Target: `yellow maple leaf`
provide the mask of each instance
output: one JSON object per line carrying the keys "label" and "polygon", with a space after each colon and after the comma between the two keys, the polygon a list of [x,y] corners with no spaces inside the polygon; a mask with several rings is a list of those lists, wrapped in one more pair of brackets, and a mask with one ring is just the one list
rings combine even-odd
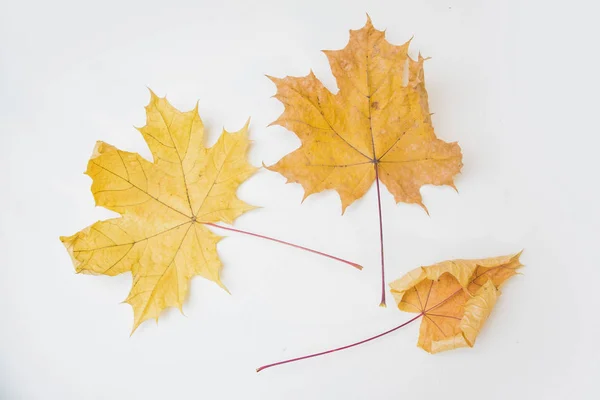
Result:
{"label": "yellow maple leaf", "polygon": [[475,260],[460,260],[446,261],[430,266],[414,269],[401,278],[391,283],[390,288],[400,310],[419,314],[423,317],[420,328],[418,346],[431,353],[435,353],[467,346],[472,347],[482,327],[492,311],[500,294],[499,287],[508,279],[513,276],[522,265],[519,260],[520,253],[514,255]]}
{"label": "yellow maple leaf", "polygon": [[[302,142],[301,147],[284,157],[268,169],[281,173],[291,182],[299,183],[304,187],[305,196],[328,189],[334,189],[340,194],[343,211],[356,200],[363,196],[375,181],[377,185],[383,265],[383,236],[381,213],[379,180],[389,189],[397,202],[416,203],[425,208],[419,190],[425,184],[454,186],[453,178],[462,168],[461,150],[457,143],[447,143],[437,138],[432,125],[425,87],[422,56],[415,61],[408,56],[409,41],[399,47],[386,42],[384,32],[375,29],[369,17],[366,24],[361,30],[351,30],[349,43],[343,50],[325,52],[340,91],[333,95],[311,72],[305,77],[270,78],[277,86],[276,98],[285,105],[284,113],[272,124],[280,125],[294,132]],[[382,265],[382,300],[381,305],[385,305],[384,273]]]}
{"label": "yellow maple leaf", "polygon": [[158,317],[162,310],[168,307],[181,308],[188,292],[190,278],[198,274],[225,288],[220,279],[221,264],[216,247],[220,237],[210,231],[205,225],[220,221],[231,223],[243,213],[254,208],[237,198],[236,191],[239,185],[257,170],[245,160],[249,144],[247,123],[239,132],[229,133],[224,130],[214,147],[204,148],[204,128],[196,107],[188,112],[180,112],[163,99],[151,92],[151,101],[146,108],[147,124],[139,129],[151,151],[155,162],[149,162],[138,154],[123,151],[103,142],[97,143],[85,173],[93,179],[92,190],[96,204],[119,213],[122,217],[98,222],[69,237],[60,237],[72,258],[77,273],[103,274],[112,276],[129,271],[133,274],[132,288],[125,302],[132,306],[134,313],[133,331],[145,320]]}

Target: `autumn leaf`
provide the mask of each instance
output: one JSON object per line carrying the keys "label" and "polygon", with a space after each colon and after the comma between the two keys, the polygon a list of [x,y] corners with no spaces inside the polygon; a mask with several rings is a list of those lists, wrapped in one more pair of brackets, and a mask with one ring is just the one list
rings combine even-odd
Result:
{"label": "autumn leaf", "polygon": [[231,133],[224,131],[212,148],[204,148],[204,129],[197,107],[188,112],[181,112],[152,92],[150,104],[146,107],[147,121],[145,126],[139,129],[151,151],[155,162],[149,162],[136,153],[125,152],[103,142],[97,142],[86,172],[93,180],[92,189],[96,204],[119,213],[122,217],[98,222],[69,237],[60,237],[70,254],[77,273],[100,274],[112,276],[127,272],[133,274],[133,286],[126,300],[134,309],[134,331],[145,320],[158,317],[166,307],[176,307],[181,310],[188,292],[190,279],[196,274],[213,281],[227,291],[220,278],[221,262],[217,253],[217,243],[221,238],[210,231],[207,226],[271,241],[309,252],[341,262],[360,270],[359,264],[312,249],[268,236],[217,224],[223,222],[230,224],[243,213],[254,208],[237,198],[236,191],[239,185],[257,170],[247,162],[246,155],[250,143],[248,139],[248,123],[238,132]]}
{"label": "autumn leaf", "polygon": [[321,352],[277,362],[260,367],[257,372],[276,366],[320,356],[355,347],[387,335],[422,318],[418,342],[418,346],[430,353],[434,353],[464,347],[472,347],[485,322],[490,315],[500,295],[500,288],[506,280],[518,273],[518,269],[523,266],[519,260],[521,253],[512,255],[483,259],[446,261],[429,266],[416,268],[389,285],[400,310],[417,314],[415,317],[393,328],[376,335],[348,345]]}
{"label": "autumn leaf", "polygon": [[124,151],[98,141],[85,173],[93,179],[92,190],[96,204],[119,213],[122,217],[98,222],[69,237],[60,237],[72,257],[76,272],[114,276],[129,271],[133,274],[133,286],[126,300],[134,309],[134,331],[145,319],[156,318],[167,307],[181,308],[188,292],[190,278],[198,274],[225,288],[220,278],[221,263],[217,253],[217,242],[221,239],[204,225],[220,221],[230,223],[252,207],[236,197],[237,187],[257,170],[246,161],[246,153],[249,145],[247,124],[240,131],[233,133],[224,132],[210,150],[203,146],[204,128],[196,108],[188,112],[181,112],[152,92],[150,104],[146,107],[147,121],[145,126],[139,130],[153,154],[154,163],[147,161],[138,154]]}
{"label": "autumn leaf", "polygon": [[379,179],[399,202],[418,204],[425,209],[419,189],[426,184],[454,186],[453,178],[462,168],[461,150],[457,143],[446,143],[436,137],[431,121],[423,69],[424,60],[420,55],[416,61],[408,56],[409,41],[399,47],[388,43],[383,32],[374,28],[369,17],[365,26],[359,30],[351,30],[349,43],[343,50],[325,52],[340,91],[333,95],[311,72],[305,77],[270,78],[277,86],[276,98],[285,105],[284,113],[273,123],[293,131],[301,140],[302,146],[268,168],[303,186],[306,196],[328,189],[334,189],[339,193],[343,211],[356,200],[362,197],[375,181],[377,186],[381,247],[382,277],[382,294],[381,305],[385,305],[383,246],[383,235]]}
{"label": "autumn leaf", "polygon": [[522,265],[519,260],[521,252],[515,255],[475,260],[459,260],[447,261],[426,267],[421,267],[411,271],[401,278],[390,284],[391,290],[400,310],[419,314],[423,318],[421,323],[418,346],[431,353],[435,353],[462,347],[472,347],[480,331],[493,309],[500,294],[500,286],[508,279],[513,276]]}

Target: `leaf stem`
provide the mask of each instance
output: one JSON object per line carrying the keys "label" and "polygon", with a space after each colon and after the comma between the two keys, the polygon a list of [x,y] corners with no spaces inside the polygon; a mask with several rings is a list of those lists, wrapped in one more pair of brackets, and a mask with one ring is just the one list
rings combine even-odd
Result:
{"label": "leaf stem", "polygon": [[374,162],[375,173],[375,177],[377,192],[378,211],[379,221],[380,250],[381,270],[381,301],[379,305],[381,307],[386,307],[385,275],[384,245],[383,236],[383,226],[382,215],[381,198],[379,177],[378,164],[377,162]]}
{"label": "leaf stem", "polygon": [[259,372],[265,369],[276,366],[284,364],[302,360],[320,356],[331,353],[347,349],[363,344],[381,337],[393,332],[413,322],[423,316],[423,312],[413,318],[395,327],[384,332],[360,341],[344,346],[329,350],[300,357],[290,359],[266,365],[260,367],[255,371]]}
{"label": "leaf stem", "polygon": [[286,245],[309,252],[316,254],[338,261],[345,263],[361,271],[363,267],[359,264],[322,252],[302,246],[288,242],[278,239],[255,233],[251,232],[224,226],[213,223],[207,222],[202,222],[202,224],[222,229],[239,233],[263,239],[275,242]]}

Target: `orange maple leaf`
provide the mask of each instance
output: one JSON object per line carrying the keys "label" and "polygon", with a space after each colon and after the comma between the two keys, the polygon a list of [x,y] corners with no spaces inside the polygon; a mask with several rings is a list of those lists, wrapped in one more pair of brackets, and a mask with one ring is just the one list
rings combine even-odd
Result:
{"label": "orange maple leaf", "polygon": [[431,353],[435,353],[462,347],[472,347],[480,330],[490,314],[500,294],[499,288],[506,280],[515,275],[522,266],[519,259],[521,253],[514,255],[475,260],[461,260],[445,261],[431,266],[414,269],[401,278],[391,283],[390,288],[400,310],[416,313],[423,317],[421,324],[418,346]]}
{"label": "orange maple leaf", "polygon": [[265,365],[257,369],[257,372],[276,366],[325,355],[358,346],[389,334],[422,318],[418,346],[430,353],[434,353],[464,347],[472,347],[485,322],[491,313],[500,294],[500,288],[506,280],[518,273],[518,269],[523,266],[519,260],[521,253],[484,259],[446,261],[429,266],[416,268],[390,284],[391,290],[400,310],[409,312],[418,313],[415,317],[393,328],[376,335],[345,346]]}
{"label": "orange maple leaf", "polygon": [[382,296],[381,305],[385,306],[383,254],[383,235],[379,179],[399,202],[418,204],[426,210],[419,191],[426,184],[454,186],[453,178],[462,168],[461,150],[457,143],[446,143],[436,137],[431,121],[423,69],[424,58],[419,55],[416,61],[408,56],[409,41],[399,47],[386,42],[384,32],[375,29],[369,17],[365,26],[359,30],[351,30],[349,43],[343,50],[325,52],[340,91],[333,95],[311,72],[305,77],[270,78],[277,86],[276,98],[286,106],[283,113],[274,123],[293,131],[301,140],[302,146],[284,157],[268,169],[281,173],[291,182],[301,183],[306,196],[328,189],[334,189],[339,193],[343,210],[366,193],[373,183],[377,184],[379,211],[382,269]]}

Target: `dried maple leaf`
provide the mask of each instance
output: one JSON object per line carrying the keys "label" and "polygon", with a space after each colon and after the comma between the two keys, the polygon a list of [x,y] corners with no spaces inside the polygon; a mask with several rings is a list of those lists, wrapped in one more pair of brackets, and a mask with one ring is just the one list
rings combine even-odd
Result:
{"label": "dried maple leaf", "polygon": [[425,87],[422,56],[416,62],[408,56],[409,41],[399,47],[386,42],[384,32],[375,29],[368,17],[366,25],[358,31],[351,30],[349,43],[343,50],[325,52],[340,91],[333,95],[311,72],[305,77],[270,78],[277,86],[276,96],[285,106],[284,112],[274,123],[295,132],[302,142],[301,146],[268,169],[281,173],[291,182],[298,182],[304,187],[305,196],[328,189],[335,189],[341,197],[343,210],[366,193],[375,180],[378,194],[382,272],[382,294],[381,305],[385,306],[385,282],[383,260],[383,234],[379,180],[389,189],[397,202],[416,203],[424,207],[419,190],[425,184],[454,186],[453,178],[462,167],[460,146],[456,143],[446,143],[436,137],[432,126]]}
{"label": "dried maple leaf", "polygon": [[220,237],[211,232],[204,224],[220,221],[231,222],[243,213],[254,208],[235,197],[238,186],[257,170],[245,160],[248,147],[247,125],[236,133],[223,132],[216,144],[209,150],[203,146],[204,127],[196,109],[181,113],[165,100],[152,93],[150,104],[146,107],[147,123],[140,131],[153,154],[154,163],[149,162],[136,153],[125,152],[103,142],[98,142],[85,172],[93,179],[92,190],[96,204],[120,213],[122,217],[98,222],[72,236],[60,238],[72,257],[77,272],[109,275],[114,276],[130,270],[133,276],[133,286],[126,300],[134,309],[134,330],[145,320],[158,317],[161,311],[167,307],[182,307],[188,291],[190,278],[198,274],[224,287],[219,276],[221,266],[216,247]]}
{"label": "dried maple leaf", "polygon": [[483,259],[445,261],[434,265],[416,268],[390,284],[391,290],[400,310],[419,314],[413,318],[393,328],[374,336],[342,347],[258,367],[257,372],[271,367],[327,354],[354,347],[389,334],[423,317],[420,328],[418,346],[431,353],[435,353],[462,347],[472,347],[480,331],[493,309],[500,294],[500,286],[508,279],[513,276],[522,265],[519,260],[520,254]]}
{"label": "dried maple leaf", "polygon": [[400,310],[408,312],[415,312],[422,316],[418,346],[431,353],[435,353],[462,347],[472,347],[483,325],[489,316],[500,294],[500,286],[508,279],[513,276],[522,265],[519,260],[520,253],[515,255],[475,260],[459,260],[447,261],[426,267],[421,267],[411,271],[401,278],[390,284],[391,290]]}

